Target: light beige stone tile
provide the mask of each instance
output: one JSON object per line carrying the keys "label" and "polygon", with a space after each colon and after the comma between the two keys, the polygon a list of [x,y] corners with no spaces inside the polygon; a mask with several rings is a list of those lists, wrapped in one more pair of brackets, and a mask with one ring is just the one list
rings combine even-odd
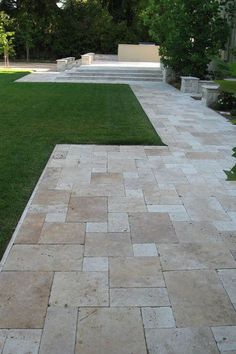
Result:
{"label": "light beige stone tile", "polygon": [[40,245],[14,245],[11,250],[3,270],[28,271],[66,271],[81,270],[82,266],[83,246],[77,245]]}
{"label": "light beige stone tile", "polygon": [[220,203],[225,211],[236,211],[236,196],[231,196],[225,195],[219,194],[221,195],[217,195],[217,198]]}
{"label": "light beige stone tile", "polygon": [[231,301],[231,302],[236,304],[236,266],[235,269],[226,269],[218,270],[218,272],[220,279],[222,282],[225,289],[228,294]]}
{"label": "light beige stone tile", "polygon": [[128,218],[128,214],[126,213],[108,213],[108,232],[129,232],[130,230]]}
{"label": "light beige stone tile", "polygon": [[134,256],[137,257],[154,257],[158,256],[158,254],[156,244],[152,243],[148,244],[148,243],[144,244],[133,244],[133,248]]}
{"label": "light beige stone tile", "polygon": [[55,273],[50,300],[50,304],[58,306],[81,307],[96,306],[100,307],[108,306],[109,302],[108,285],[108,277],[107,272],[62,272],[58,273]]}
{"label": "light beige stone tile", "polygon": [[81,353],[86,354],[109,354],[113,353],[120,354],[129,354],[133,353],[138,354],[146,354],[146,349],[140,310],[135,308],[106,308],[98,309],[81,309],[79,314],[78,325],[77,340],[75,353],[77,354]]}
{"label": "light beige stone tile", "polygon": [[84,257],[83,264],[83,271],[108,271],[108,257]]}
{"label": "light beige stone tile", "polygon": [[148,187],[144,187],[143,190],[146,203],[152,205],[150,204],[159,205],[173,205],[182,204],[181,199],[175,190],[160,190],[157,186],[152,188]]}
{"label": "light beige stone tile", "polygon": [[131,197],[108,197],[108,210],[111,214],[111,212],[123,213],[142,212],[147,211],[147,209],[143,198]]}
{"label": "light beige stone tile", "polygon": [[159,329],[149,329],[145,330],[147,342],[147,346],[150,354],[168,354],[172,353],[177,354],[219,354],[214,338],[209,328],[205,327],[206,328],[193,328]]}
{"label": "light beige stone tile", "polygon": [[31,329],[43,327],[44,319],[46,313],[51,285],[53,277],[52,273],[32,272],[0,272],[0,328],[27,328]]}
{"label": "light beige stone tile", "polygon": [[221,353],[232,353],[236,352],[236,326],[225,326],[221,327],[213,327],[212,330],[219,349]]}
{"label": "light beige stone tile", "polygon": [[96,184],[86,184],[86,185],[79,183],[75,183],[73,187],[73,191],[72,195],[74,196],[89,197],[96,197],[117,196],[123,196],[125,195],[124,188],[123,184],[116,184],[116,186],[114,189],[114,185],[108,184],[102,184],[104,185]]}
{"label": "light beige stone tile", "polygon": [[214,226],[210,223],[206,221],[202,222],[192,222],[194,221],[186,222],[175,222],[174,220],[173,224],[178,238],[180,242],[185,242],[183,243],[192,242],[198,242],[205,243],[203,242],[209,243],[213,242],[222,243],[223,241],[221,237],[220,238],[220,234]]}
{"label": "light beige stone tile", "polygon": [[134,159],[125,159],[125,157],[122,158],[124,159],[119,159],[109,158],[108,161],[108,172],[111,173],[119,173],[136,171],[136,167]]}
{"label": "light beige stone tile", "polygon": [[162,273],[160,270],[160,262],[158,257],[139,257],[117,258],[114,257],[110,259],[110,286],[114,288],[123,288],[132,287],[136,288],[140,287],[144,288],[151,287],[165,287],[165,285]]}
{"label": "light beige stone tile", "polygon": [[105,232],[109,231],[107,229],[107,223],[101,223],[103,222],[99,223],[91,222],[86,224],[86,232],[88,233],[92,232],[90,233],[99,232]]}
{"label": "light beige stone tile", "polygon": [[42,337],[39,354],[57,354],[59,353],[74,354],[77,322],[77,317],[78,309],[65,307],[67,308],[53,307],[53,306],[48,308],[47,315],[45,321]]}
{"label": "light beige stone tile", "polygon": [[42,330],[36,329],[14,329],[16,330],[11,330],[7,331],[7,336],[4,348],[2,354],[11,354],[15,353],[20,354],[38,354],[39,347],[41,336]]}
{"label": "light beige stone tile", "polygon": [[107,198],[103,197],[71,197],[69,207],[67,218],[67,222],[107,222]]}
{"label": "light beige stone tile", "polygon": [[215,271],[211,270],[196,270],[192,271],[170,271],[164,273],[165,279],[167,286],[168,292],[173,309],[176,321],[177,327],[188,327],[226,325],[231,325],[236,324],[236,313]]}
{"label": "light beige stone tile", "polygon": [[85,234],[85,224],[81,223],[45,223],[43,227],[41,235],[38,243],[53,244],[84,244]]}
{"label": "light beige stone tile", "polygon": [[236,267],[236,263],[233,258],[229,250],[221,244],[209,243],[182,243],[180,244],[161,244],[159,247],[159,251],[161,258],[161,263],[163,270],[177,270],[200,269],[210,269],[229,268]]}
{"label": "light beige stone tile", "polygon": [[178,241],[175,231],[169,217],[168,213],[136,213],[130,215],[129,222],[130,220],[131,233],[132,243],[174,243]]}
{"label": "light beige stone tile", "polygon": [[24,220],[23,223],[20,228],[16,238],[15,243],[31,244],[36,243],[38,242],[45,218],[45,214],[28,214]]}
{"label": "light beige stone tile", "polygon": [[110,290],[110,304],[112,307],[121,306],[144,307],[149,306],[170,306],[168,295],[166,288],[114,288]]}
{"label": "light beige stone tile", "polygon": [[229,216],[227,215],[216,198],[214,197],[203,198],[191,197],[184,197],[183,200],[184,205],[190,217],[193,221],[225,221],[230,220]]}
{"label": "light beige stone tile", "polygon": [[68,191],[52,190],[46,190],[48,191],[37,192],[32,202],[33,205],[58,205],[58,204],[62,205],[64,204],[68,204],[70,195]]}
{"label": "light beige stone tile", "polygon": [[85,248],[85,256],[97,256],[101,257],[112,256],[132,256],[133,254],[132,246],[129,233],[87,233],[86,237]]}
{"label": "light beige stone tile", "polygon": [[123,177],[121,173],[92,173],[91,178],[91,184],[116,184],[114,185],[123,183]]}
{"label": "light beige stone tile", "polygon": [[142,315],[144,327],[145,329],[158,328],[171,328],[175,327],[175,321],[173,315],[173,313],[171,307],[144,307],[146,308],[142,308]]}

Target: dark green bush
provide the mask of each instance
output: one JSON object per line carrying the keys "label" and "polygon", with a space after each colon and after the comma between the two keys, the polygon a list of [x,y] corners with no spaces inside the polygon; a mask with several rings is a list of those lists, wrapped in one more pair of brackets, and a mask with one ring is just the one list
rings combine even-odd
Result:
{"label": "dark green bush", "polygon": [[236,98],[233,93],[222,91],[219,95],[216,103],[215,104],[215,109],[224,111],[228,111],[236,109]]}

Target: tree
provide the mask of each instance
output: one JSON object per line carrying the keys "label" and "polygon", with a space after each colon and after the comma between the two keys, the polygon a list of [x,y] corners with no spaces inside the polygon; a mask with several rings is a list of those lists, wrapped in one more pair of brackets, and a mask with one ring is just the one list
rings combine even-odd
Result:
{"label": "tree", "polygon": [[13,39],[14,33],[13,31],[8,31],[7,28],[12,25],[13,22],[8,15],[1,11],[0,14],[0,53],[4,54],[4,59],[5,67],[9,66],[9,55],[14,53]]}
{"label": "tree", "polygon": [[229,28],[228,15],[231,11],[232,7],[227,5],[232,1],[226,0],[153,0],[149,0],[149,5],[142,15],[145,23],[149,28],[150,35],[160,46],[160,52],[164,65],[169,66],[179,75],[191,75],[203,78],[207,75],[207,67],[213,56],[217,55],[220,49],[224,49],[229,33]]}

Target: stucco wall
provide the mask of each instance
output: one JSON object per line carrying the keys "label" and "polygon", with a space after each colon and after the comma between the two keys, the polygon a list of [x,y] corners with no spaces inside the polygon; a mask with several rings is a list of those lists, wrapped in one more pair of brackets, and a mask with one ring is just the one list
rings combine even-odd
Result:
{"label": "stucco wall", "polygon": [[141,45],[143,44],[138,45],[120,44],[118,48],[118,57],[119,61],[150,62],[160,62],[159,49],[159,47],[154,45]]}

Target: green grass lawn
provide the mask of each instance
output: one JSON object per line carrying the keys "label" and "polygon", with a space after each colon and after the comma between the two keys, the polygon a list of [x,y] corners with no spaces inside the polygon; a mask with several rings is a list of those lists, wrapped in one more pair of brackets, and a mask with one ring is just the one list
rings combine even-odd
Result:
{"label": "green grass lawn", "polygon": [[236,62],[234,63],[229,64],[229,67],[232,74],[232,76],[236,77]]}
{"label": "green grass lawn", "polygon": [[21,214],[40,175],[55,145],[59,143],[84,144],[127,144],[164,145],[157,134],[129,86],[125,85],[85,84],[23,83],[14,83],[13,81],[26,74],[3,71],[0,74],[0,205],[0,255],[2,254],[12,234]]}
{"label": "green grass lawn", "polygon": [[218,80],[216,81],[220,86],[221,90],[224,91],[231,92],[236,94],[236,81],[222,80]]}

